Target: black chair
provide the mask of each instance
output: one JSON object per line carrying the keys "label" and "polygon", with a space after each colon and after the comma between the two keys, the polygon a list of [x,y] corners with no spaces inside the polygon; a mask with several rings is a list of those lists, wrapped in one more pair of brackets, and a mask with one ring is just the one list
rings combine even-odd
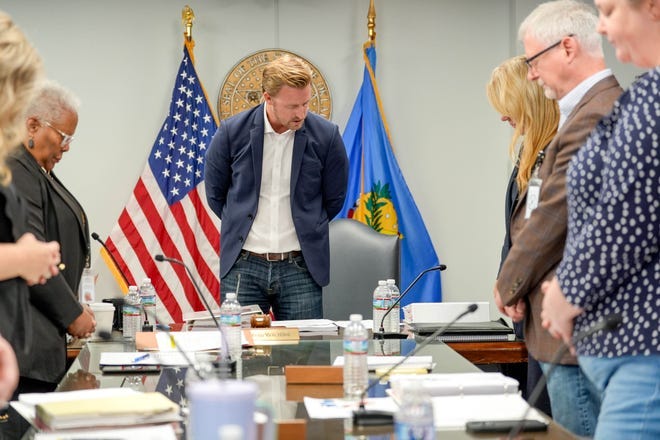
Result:
{"label": "black chair", "polygon": [[342,218],[333,220],[329,226],[330,256],[330,284],[323,288],[323,317],[332,320],[348,320],[351,313],[361,313],[364,319],[372,319],[372,299],[373,291],[381,279],[395,279],[398,286],[400,274],[400,245],[398,236],[378,233],[368,226],[355,220]]}

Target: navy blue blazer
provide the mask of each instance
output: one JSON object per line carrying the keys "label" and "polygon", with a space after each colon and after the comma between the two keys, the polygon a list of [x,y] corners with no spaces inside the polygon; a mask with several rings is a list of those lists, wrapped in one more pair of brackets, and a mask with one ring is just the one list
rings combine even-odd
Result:
{"label": "navy blue blazer", "polygon": [[[341,209],[345,199],[348,176],[348,160],[344,144],[336,125],[310,112],[301,128],[295,132],[291,173],[291,205],[292,217],[303,256],[312,277],[321,287],[329,283],[329,254],[328,223]],[[225,277],[239,256],[257,213],[262,173],[264,130],[264,103],[223,121],[214,136],[206,154],[205,171],[206,196],[210,207],[221,220],[220,276]]]}

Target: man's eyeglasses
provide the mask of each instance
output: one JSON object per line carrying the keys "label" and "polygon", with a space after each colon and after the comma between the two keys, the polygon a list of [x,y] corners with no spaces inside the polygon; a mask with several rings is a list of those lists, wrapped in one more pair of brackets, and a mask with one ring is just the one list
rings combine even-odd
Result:
{"label": "man's eyeglasses", "polygon": [[[557,47],[562,43],[563,39],[564,38],[560,39],[560,40],[544,49],[534,55],[530,57],[525,59],[525,63],[527,64],[528,68],[532,68],[533,67],[532,63],[541,56],[547,52]],[[568,37],[572,37],[575,35],[573,34],[569,34]]]}
{"label": "man's eyeglasses", "polygon": [[60,135],[63,137],[59,146],[64,147],[72,142],[74,138],[74,136],[65,133],[55,127],[49,122],[44,120],[43,123],[54,130]]}

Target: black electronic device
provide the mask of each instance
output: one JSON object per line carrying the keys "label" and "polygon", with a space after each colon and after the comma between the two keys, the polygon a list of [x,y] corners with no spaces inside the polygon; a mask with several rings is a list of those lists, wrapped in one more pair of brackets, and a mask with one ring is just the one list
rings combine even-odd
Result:
{"label": "black electronic device", "polygon": [[508,433],[513,428],[520,424],[520,428],[519,432],[540,432],[548,430],[548,424],[542,421],[530,419],[532,420],[505,420],[483,421],[470,421],[466,423],[466,431],[469,433]]}

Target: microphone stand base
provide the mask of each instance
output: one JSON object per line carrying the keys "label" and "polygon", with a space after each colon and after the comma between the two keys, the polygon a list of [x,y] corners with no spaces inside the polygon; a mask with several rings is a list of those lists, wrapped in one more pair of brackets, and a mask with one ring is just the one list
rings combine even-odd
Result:
{"label": "microphone stand base", "polygon": [[404,333],[392,332],[376,332],[378,333],[373,333],[373,340],[392,339],[407,339],[408,335]]}
{"label": "microphone stand base", "polygon": [[366,410],[362,408],[353,412],[353,426],[365,427],[370,426],[385,426],[394,424],[394,417],[392,413],[374,410]]}
{"label": "microphone stand base", "polygon": [[221,359],[214,363],[214,367],[216,368],[218,379],[231,379],[236,377],[237,360],[229,359]]}

